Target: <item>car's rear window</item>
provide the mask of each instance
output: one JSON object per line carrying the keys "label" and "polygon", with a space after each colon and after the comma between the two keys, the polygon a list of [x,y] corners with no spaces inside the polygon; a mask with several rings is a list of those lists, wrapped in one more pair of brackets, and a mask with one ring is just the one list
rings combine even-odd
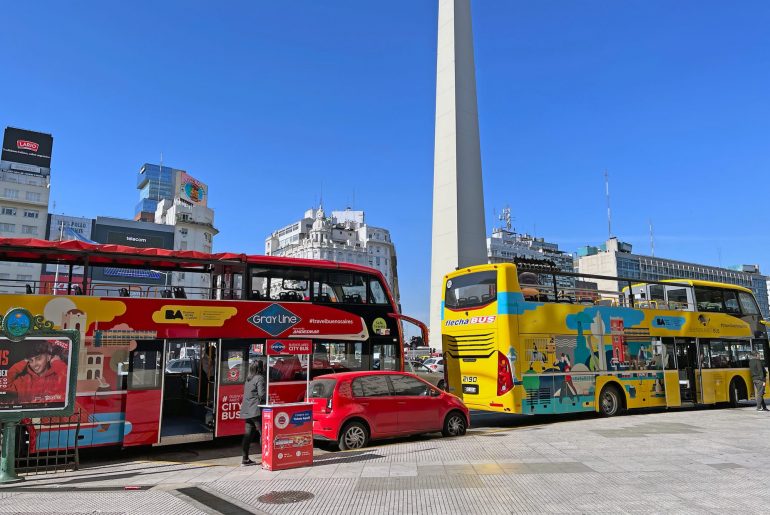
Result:
{"label": "car's rear window", "polygon": [[336,379],[316,379],[311,382],[310,387],[310,398],[322,398],[327,399],[331,398],[333,392],[336,384]]}

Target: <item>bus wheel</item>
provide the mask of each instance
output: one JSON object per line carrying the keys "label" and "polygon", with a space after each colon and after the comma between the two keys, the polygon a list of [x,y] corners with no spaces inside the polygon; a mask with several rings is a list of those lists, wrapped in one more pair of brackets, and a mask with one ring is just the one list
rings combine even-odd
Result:
{"label": "bus wheel", "polygon": [[[742,385],[740,379],[735,378],[730,382],[729,391],[729,405],[734,408],[739,406],[739,401],[742,397],[743,390],[746,385]],[[747,397],[747,394],[744,394],[744,397]]]}
{"label": "bus wheel", "polygon": [[606,385],[602,390],[599,399],[599,408],[602,415],[606,417],[614,416],[620,413],[622,406],[619,392],[617,387],[613,385]]}
{"label": "bus wheel", "polygon": [[437,387],[438,388],[441,390],[446,390],[446,387],[445,382],[443,379],[438,382]]}
{"label": "bus wheel", "polygon": [[442,432],[442,436],[449,437],[460,436],[465,435],[467,428],[467,423],[464,415],[458,411],[452,411],[447,416],[444,422],[444,426]]}
{"label": "bus wheel", "polygon": [[369,434],[365,425],[359,422],[351,422],[344,427],[339,436],[338,443],[340,450],[360,449],[367,446],[369,438]]}

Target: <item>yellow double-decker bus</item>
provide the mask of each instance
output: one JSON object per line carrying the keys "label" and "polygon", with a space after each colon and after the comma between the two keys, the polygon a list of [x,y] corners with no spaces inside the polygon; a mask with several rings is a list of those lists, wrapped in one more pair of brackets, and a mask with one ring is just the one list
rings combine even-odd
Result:
{"label": "yellow double-decker bus", "polygon": [[530,264],[487,264],[461,269],[445,276],[442,301],[442,339],[448,390],[461,397],[469,408],[519,414],[551,414],[594,411],[610,416],[635,408],[691,406],[697,404],[737,403],[755,396],[747,364],[752,351],[758,351],[763,359],[769,355],[766,326],[751,290],[739,286],[695,280],[644,282],[612,277],[564,273],[554,267]]}

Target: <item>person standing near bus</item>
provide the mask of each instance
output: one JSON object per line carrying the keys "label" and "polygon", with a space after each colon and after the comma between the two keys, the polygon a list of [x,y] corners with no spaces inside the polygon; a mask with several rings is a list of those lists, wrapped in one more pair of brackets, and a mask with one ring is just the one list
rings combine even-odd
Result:
{"label": "person standing near bus", "polygon": [[757,406],[757,411],[769,411],[764,401],[765,381],[765,369],[758,352],[754,351],[749,362],[749,367],[755,391]]}
{"label": "person standing near bus", "polygon": [[242,442],[242,467],[257,464],[249,458],[250,445],[255,440],[259,441],[260,437],[261,417],[261,410],[260,405],[264,404],[266,399],[266,384],[265,371],[263,362],[259,360],[255,360],[250,363],[246,380],[244,384],[244,391],[240,415],[241,419],[245,421],[245,430]]}

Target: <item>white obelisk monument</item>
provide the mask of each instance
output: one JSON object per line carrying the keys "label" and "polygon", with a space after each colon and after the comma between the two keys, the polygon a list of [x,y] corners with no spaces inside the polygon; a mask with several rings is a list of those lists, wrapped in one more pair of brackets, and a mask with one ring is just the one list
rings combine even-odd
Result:
{"label": "white obelisk monument", "polygon": [[430,347],[441,347],[441,297],[443,276],[459,267],[487,263],[486,238],[474,60],[470,0],[439,0],[437,61],[433,212],[430,315]]}

